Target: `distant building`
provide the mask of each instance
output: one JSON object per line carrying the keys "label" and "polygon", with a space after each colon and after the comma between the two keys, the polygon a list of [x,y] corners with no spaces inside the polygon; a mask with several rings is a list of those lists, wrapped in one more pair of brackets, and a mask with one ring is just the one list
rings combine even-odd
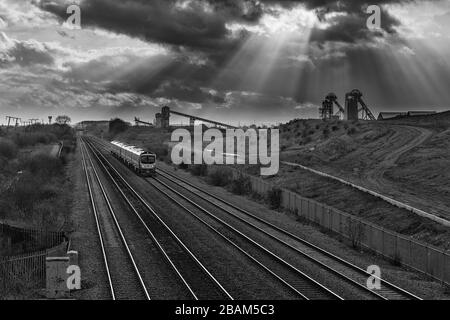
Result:
{"label": "distant building", "polygon": [[377,120],[383,120],[395,118],[401,116],[407,116],[407,112],[380,112],[378,116]]}
{"label": "distant building", "polygon": [[423,116],[432,115],[438,113],[435,111],[408,111],[406,112],[380,112],[378,116],[377,120],[383,120],[392,119],[398,117],[406,117],[419,116]]}
{"label": "distant building", "polygon": [[156,126],[154,127],[161,128],[161,113],[156,113],[155,118],[154,124]]}
{"label": "distant building", "polygon": [[421,116],[432,115],[438,113],[435,111],[409,111],[407,114],[407,116]]}

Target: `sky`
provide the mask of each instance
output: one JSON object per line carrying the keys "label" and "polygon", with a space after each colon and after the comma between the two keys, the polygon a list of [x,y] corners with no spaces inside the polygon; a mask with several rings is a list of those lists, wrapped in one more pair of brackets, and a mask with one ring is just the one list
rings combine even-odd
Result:
{"label": "sky", "polygon": [[[335,92],[342,105],[346,93],[356,88],[362,91],[364,100],[376,116],[381,111],[433,110],[442,111],[450,108],[450,0],[417,1],[411,0],[305,0],[301,1],[215,0],[0,0],[0,123],[5,123],[6,115],[47,120],[47,116],[69,115],[73,121],[110,119],[118,116],[130,122],[135,116],[150,122],[163,105],[178,111],[232,124],[271,124],[289,121],[294,118],[317,118],[319,105],[329,92]],[[370,30],[365,23],[370,15],[365,11],[370,4],[381,7],[381,29]],[[81,28],[74,28],[68,21],[67,8],[75,2],[81,11]]]}

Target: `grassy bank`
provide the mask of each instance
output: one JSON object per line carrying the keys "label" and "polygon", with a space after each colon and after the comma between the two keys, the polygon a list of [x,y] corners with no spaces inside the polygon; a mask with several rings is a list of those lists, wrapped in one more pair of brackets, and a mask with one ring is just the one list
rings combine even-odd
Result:
{"label": "grassy bank", "polygon": [[[56,230],[61,228],[70,209],[71,203],[71,184],[66,175],[66,164],[71,160],[76,144],[74,132],[70,126],[53,125],[51,126],[36,126],[0,133],[0,178],[1,182],[0,207],[0,219],[7,222],[23,227]],[[48,152],[48,146],[63,141],[64,148],[59,159]]]}

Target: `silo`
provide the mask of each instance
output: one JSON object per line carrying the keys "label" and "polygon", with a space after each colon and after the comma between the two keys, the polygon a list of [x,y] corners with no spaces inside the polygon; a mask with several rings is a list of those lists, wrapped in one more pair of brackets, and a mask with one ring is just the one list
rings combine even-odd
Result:
{"label": "silo", "polygon": [[358,100],[356,96],[351,92],[346,94],[345,111],[345,120],[358,120]]}
{"label": "silo", "polygon": [[155,125],[157,128],[161,128],[161,113],[156,113],[155,118]]}
{"label": "silo", "polygon": [[168,128],[169,126],[170,112],[170,108],[168,106],[164,106],[162,109],[161,116],[161,127],[164,128]]}

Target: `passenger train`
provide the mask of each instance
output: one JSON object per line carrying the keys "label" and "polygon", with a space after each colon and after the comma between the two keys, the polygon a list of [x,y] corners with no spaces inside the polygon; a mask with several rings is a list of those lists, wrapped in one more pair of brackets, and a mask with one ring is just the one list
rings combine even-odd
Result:
{"label": "passenger train", "polygon": [[144,176],[152,176],[156,174],[156,154],[149,152],[137,147],[133,146],[129,146],[125,144],[118,141],[111,141],[112,147],[111,153],[117,158],[133,169],[137,173]]}

